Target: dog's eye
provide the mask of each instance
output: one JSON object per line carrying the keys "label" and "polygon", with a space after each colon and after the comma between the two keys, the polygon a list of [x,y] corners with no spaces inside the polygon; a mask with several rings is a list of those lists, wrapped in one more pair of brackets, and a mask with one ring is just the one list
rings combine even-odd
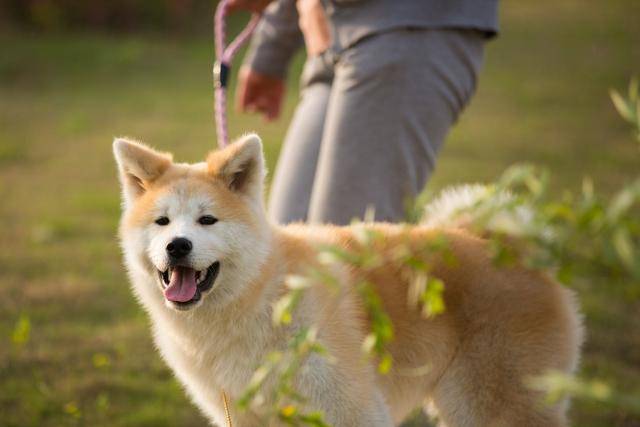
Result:
{"label": "dog's eye", "polygon": [[198,222],[202,225],[211,225],[215,224],[218,220],[218,219],[210,215],[204,215],[198,219]]}
{"label": "dog's eye", "polygon": [[168,225],[170,222],[169,218],[165,216],[158,217],[155,221],[156,224],[162,226]]}

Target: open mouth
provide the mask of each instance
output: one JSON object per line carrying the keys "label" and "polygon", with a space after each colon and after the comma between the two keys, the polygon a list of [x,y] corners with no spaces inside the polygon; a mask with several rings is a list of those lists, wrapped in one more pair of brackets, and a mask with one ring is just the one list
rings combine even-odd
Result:
{"label": "open mouth", "polygon": [[162,285],[165,298],[177,306],[185,308],[196,303],[200,300],[203,293],[211,289],[217,277],[220,268],[220,264],[217,260],[205,270],[198,271],[188,266],[175,265],[164,271],[157,270]]}

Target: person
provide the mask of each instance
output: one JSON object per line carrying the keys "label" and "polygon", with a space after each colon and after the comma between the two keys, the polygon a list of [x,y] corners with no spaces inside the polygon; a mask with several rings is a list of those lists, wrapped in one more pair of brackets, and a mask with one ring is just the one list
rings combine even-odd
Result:
{"label": "person", "polygon": [[[302,221],[341,224],[363,217],[368,208],[373,208],[376,221],[403,221],[407,204],[421,192],[434,168],[438,153],[448,132],[475,92],[486,41],[498,32],[497,0],[275,0],[266,7],[239,74],[237,101],[240,110],[259,112],[271,121],[279,116],[283,101],[287,68],[295,52],[305,43],[308,56],[301,77],[301,96],[285,138],[272,185],[269,203],[270,217],[280,223]],[[258,11],[270,2],[265,0],[235,0],[232,7]]]}

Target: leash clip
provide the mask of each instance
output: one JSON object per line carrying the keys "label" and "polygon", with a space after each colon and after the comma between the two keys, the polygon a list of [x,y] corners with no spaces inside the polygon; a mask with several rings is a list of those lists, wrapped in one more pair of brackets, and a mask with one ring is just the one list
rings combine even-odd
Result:
{"label": "leash clip", "polygon": [[229,76],[230,72],[230,66],[224,63],[219,61],[215,61],[213,69],[214,87],[217,88],[226,88],[227,86]]}

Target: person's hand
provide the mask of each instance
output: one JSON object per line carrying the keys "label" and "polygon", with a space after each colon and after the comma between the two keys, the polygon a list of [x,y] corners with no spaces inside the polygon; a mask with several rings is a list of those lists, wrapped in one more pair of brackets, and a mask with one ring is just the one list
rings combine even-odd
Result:
{"label": "person's hand", "polygon": [[277,119],[280,114],[285,91],[285,85],[283,80],[279,78],[266,75],[259,73],[247,66],[243,66],[240,70],[239,75],[238,86],[236,92],[236,101],[237,109],[243,112],[258,112],[263,114],[267,120],[271,121]]}
{"label": "person's hand", "polygon": [[273,0],[230,0],[228,4],[229,6],[228,10],[231,12],[241,10],[248,11],[256,13],[261,13],[269,4]]}

